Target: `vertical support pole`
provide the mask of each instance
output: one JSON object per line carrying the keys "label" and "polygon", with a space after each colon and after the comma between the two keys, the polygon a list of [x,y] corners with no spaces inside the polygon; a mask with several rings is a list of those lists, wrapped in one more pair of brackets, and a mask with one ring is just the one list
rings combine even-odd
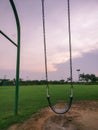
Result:
{"label": "vertical support pole", "polygon": [[16,116],[18,113],[18,109],[19,95],[19,82],[20,68],[20,24],[18,14],[14,3],[13,0],[9,0],[13,10],[16,21],[17,31],[17,57],[16,70],[16,84],[15,97],[15,111],[14,112]]}

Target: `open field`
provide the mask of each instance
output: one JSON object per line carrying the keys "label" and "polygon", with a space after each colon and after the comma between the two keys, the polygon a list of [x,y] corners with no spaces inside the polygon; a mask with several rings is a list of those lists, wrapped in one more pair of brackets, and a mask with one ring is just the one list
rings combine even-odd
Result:
{"label": "open field", "polygon": [[[36,86],[22,86],[20,87],[19,96],[19,114],[18,116],[14,116],[14,109],[15,91],[15,87],[0,87],[0,130],[1,130],[14,123],[21,122],[22,122],[26,119],[30,117],[30,116],[43,108],[48,106],[48,104],[46,98],[46,90],[45,86],[38,86],[34,85]],[[98,86],[96,85],[74,85],[74,99],[73,103],[80,100],[98,100]],[[68,90],[69,92],[69,88],[68,85],[51,85],[50,88],[50,92],[52,99],[52,101],[55,103],[59,103],[56,101],[64,100],[68,99],[69,95]]]}

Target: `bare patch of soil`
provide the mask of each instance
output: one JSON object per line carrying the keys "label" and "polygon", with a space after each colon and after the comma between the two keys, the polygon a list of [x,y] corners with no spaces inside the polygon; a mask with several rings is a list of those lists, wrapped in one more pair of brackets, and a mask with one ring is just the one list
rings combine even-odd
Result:
{"label": "bare patch of soil", "polygon": [[[52,112],[50,108],[47,108],[43,109],[39,112],[35,114],[29,119],[22,124],[16,124],[7,129],[10,130],[98,130],[98,101],[80,101],[74,104],[73,104],[70,110],[70,111],[65,114],[61,115],[58,115]],[[62,104],[58,104],[58,106],[62,106]]]}

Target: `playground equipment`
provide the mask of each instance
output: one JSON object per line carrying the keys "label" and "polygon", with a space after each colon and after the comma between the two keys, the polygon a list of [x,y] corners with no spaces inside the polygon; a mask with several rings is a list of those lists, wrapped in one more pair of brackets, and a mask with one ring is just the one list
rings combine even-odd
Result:
{"label": "playground equipment", "polygon": [[[67,0],[68,6],[68,26],[69,40],[69,44],[70,60],[70,93],[69,102],[66,107],[62,110],[59,110],[54,107],[51,102],[50,97],[49,91],[48,76],[47,61],[46,42],[46,36],[45,21],[44,5],[44,0],[40,0],[42,1],[42,12],[43,28],[43,35],[44,45],[45,65],[45,69],[46,81],[47,81],[46,83],[47,97],[50,108],[56,113],[59,114],[63,114],[67,112],[70,108],[72,103],[73,95],[73,86],[72,71],[72,57],[71,42],[71,35],[70,20],[70,4],[69,0]],[[20,66],[20,35],[21,37],[20,32],[20,23],[17,11],[13,0],[9,0],[10,3],[13,10],[14,15],[15,17],[17,29],[17,43],[16,43],[10,38],[1,30],[0,29],[0,34],[10,41],[15,47],[16,45],[17,51],[17,58],[16,73],[16,84],[15,99],[15,115],[19,114],[18,113],[18,106],[19,90],[19,82]]]}
{"label": "playground equipment", "polygon": [[9,0],[10,3],[13,10],[14,15],[15,17],[17,29],[17,43],[16,43],[12,40],[1,30],[0,29],[0,34],[1,34],[7,39],[15,46],[16,46],[17,50],[17,56],[16,71],[16,84],[15,99],[15,115],[17,115],[18,111],[18,99],[19,95],[18,97],[19,93],[19,80],[20,66],[20,23],[17,11],[14,3],[13,0]]}
{"label": "playground equipment", "polygon": [[54,107],[51,102],[49,90],[48,77],[47,61],[47,53],[46,40],[46,36],[45,21],[45,13],[44,4],[45,0],[42,0],[42,13],[43,27],[43,34],[44,48],[45,67],[46,82],[47,97],[48,102],[50,107],[55,113],[59,114],[63,114],[67,112],[70,108],[72,103],[73,95],[73,86],[72,71],[72,56],[71,41],[71,34],[70,19],[70,2],[71,1],[67,0],[68,8],[68,26],[69,40],[69,45],[70,59],[70,93],[69,102],[66,107],[62,110],[63,109],[60,110],[56,108],[55,109],[55,105]]}

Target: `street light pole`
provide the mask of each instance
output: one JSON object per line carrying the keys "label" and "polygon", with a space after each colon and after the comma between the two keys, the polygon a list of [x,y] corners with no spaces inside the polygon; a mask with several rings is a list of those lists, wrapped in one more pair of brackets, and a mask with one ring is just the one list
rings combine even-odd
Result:
{"label": "street light pole", "polygon": [[79,77],[80,73],[79,75],[80,69],[75,70],[77,71],[78,75],[78,82],[80,79],[80,75]]}

